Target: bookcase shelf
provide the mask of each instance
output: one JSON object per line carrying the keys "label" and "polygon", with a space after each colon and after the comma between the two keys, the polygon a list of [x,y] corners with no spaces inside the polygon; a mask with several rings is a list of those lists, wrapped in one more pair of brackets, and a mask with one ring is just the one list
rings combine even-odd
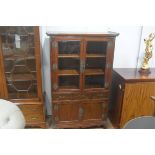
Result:
{"label": "bookcase shelf", "polygon": [[76,75],[76,76],[80,74],[77,70],[59,70],[58,75],[61,76],[67,76]]}

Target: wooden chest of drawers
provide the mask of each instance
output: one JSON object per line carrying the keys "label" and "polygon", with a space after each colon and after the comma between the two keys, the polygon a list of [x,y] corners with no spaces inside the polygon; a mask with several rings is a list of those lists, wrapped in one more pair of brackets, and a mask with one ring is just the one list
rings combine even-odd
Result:
{"label": "wooden chest of drawers", "polygon": [[138,71],[137,69],[114,69],[113,73],[112,88],[111,100],[110,109],[110,118],[112,122],[115,127],[121,128],[130,120],[137,117],[144,116],[151,116],[155,114],[155,69],[151,69],[151,73],[148,75],[141,75]]}
{"label": "wooden chest of drawers", "polygon": [[19,107],[23,113],[26,121],[27,127],[31,126],[32,127],[36,127],[40,126],[42,128],[46,128],[45,121],[44,108],[42,103],[38,102],[29,103],[28,101],[28,103],[24,102],[25,103],[21,103],[19,106]]}

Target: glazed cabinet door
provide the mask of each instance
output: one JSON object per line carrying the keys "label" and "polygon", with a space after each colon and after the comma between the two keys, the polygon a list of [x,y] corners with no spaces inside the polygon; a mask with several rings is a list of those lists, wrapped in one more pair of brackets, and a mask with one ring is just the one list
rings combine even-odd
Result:
{"label": "glazed cabinet door", "polygon": [[84,65],[85,63],[84,76],[84,89],[99,89],[108,88],[110,79],[108,78],[111,78],[111,71],[113,60],[113,55],[114,43],[113,39],[107,38],[101,38],[103,39],[97,38],[88,38],[84,39],[84,50],[85,58]]}
{"label": "glazed cabinet door", "polygon": [[136,83],[132,83],[128,84],[125,85],[125,89],[123,101],[122,113],[121,114],[120,127],[122,127],[126,124],[125,123],[134,118],[142,116],[154,116],[155,114],[155,83],[153,82],[140,82]]}
{"label": "glazed cabinet door", "polygon": [[52,49],[51,53],[52,67],[52,79],[53,83],[52,85],[53,91],[67,91],[71,90],[73,91],[77,91],[81,89],[81,75],[80,68],[81,62],[82,52],[83,44],[80,38],[75,38],[59,37],[52,40]]}
{"label": "glazed cabinet door", "polygon": [[1,63],[3,63],[4,75],[5,78],[7,91],[6,92],[6,98],[11,99],[22,99],[39,98],[40,95],[41,97],[41,78],[40,80],[41,75],[40,68],[41,68],[40,63],[40,59],[39,34],[39,28],[37,27],[15,26],[17,27],[10,26],[12,27],[5,26],[7,27],[2,27],[0,28],[1,38]]}

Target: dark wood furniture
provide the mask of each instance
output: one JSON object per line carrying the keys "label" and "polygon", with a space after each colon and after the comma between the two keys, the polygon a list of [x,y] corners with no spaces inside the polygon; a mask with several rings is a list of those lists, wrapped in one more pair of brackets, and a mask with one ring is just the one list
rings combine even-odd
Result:
{"label": "dark wood furniture", "polygon": [[146,75],[142,75],[139,73],[139,69],[131,68],[122,68],[117,69],[114,69],[113,74],[112,83],[111,100],[109,114],[110,114],[110,118],[114,126],[118,128],[122,128],[125,124],[125,123],[134,118],[141,116],[150,116],[154,115],[155,105],[155,69],[151,68],[151,74]]}
{"label": "dark wood furniture", "polygon": [[109,90],[111,82],[111,78],[113,62],[114,49],[115,41],[115,37],[119,34],[115,33],[95,34],[55,34],[50,32],[46,33],[51,37],[51,66],[52,88],[52,113],[54,117],[56,128],[81,128],[97,126],[102,126],[106,123],[107,113],[109,94]]}
{"label": "dark wood furniture", "polygon": [[20,103],[19,107],[20,107],[25,117],[27,126],[35,127],[39,127],[46,128],[45,117],[45,113],[43,101],[42,86],[41,65],[40,44],[39,31],[39,27],[32,27],[20,26],[12,27],[5,26],[7,27],[0,27],[0,98],[8,100],[15,102]]}

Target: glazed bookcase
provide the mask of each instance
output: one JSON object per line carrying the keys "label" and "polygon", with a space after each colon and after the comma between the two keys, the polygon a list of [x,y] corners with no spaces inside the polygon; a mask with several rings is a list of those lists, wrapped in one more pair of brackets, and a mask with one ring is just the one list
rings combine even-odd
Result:
{"label": "glazed bookcase", "polygon": [[39,31],[39,27],[13,26],[8,26],[4,27],[0,27],[0,81],[1,79],[0,86],[0,98],[6,99],[16,103],[20,103],[19,107],[20,107],[25,117],[27,126],[45,127],[45,115],[43,101],[42,87],[41,66],[40,44]]}
{"label": "glazed bookcase", "polygon": [[51,44],[51,69],[52,91],[52,111],[56,128],[82,128],[96,126],[102,126],[106,123],[109,95],[111,80],[111,75],[113,63],[114,48],[115,42],[115,38],[118,34],[117,33],[95,34],[54,34],[50,32],[46,34],[48,34],[51,39],[50,46]]}

